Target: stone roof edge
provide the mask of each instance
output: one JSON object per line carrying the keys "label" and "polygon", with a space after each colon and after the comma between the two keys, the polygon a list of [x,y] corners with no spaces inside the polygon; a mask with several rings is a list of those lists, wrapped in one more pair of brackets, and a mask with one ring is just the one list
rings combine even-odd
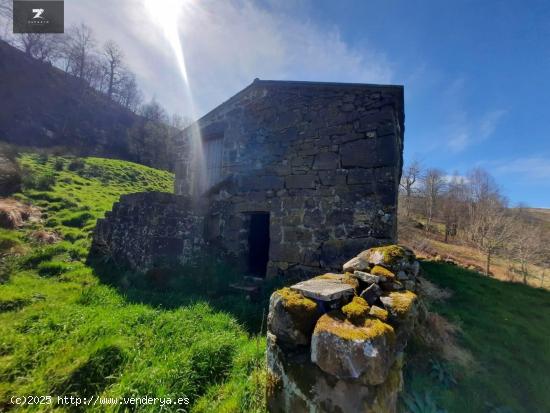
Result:
{"label": "stone roof edge", "polygon": [[[370,89],[379,89],[383,90],[392,89],[398,93],[399,104],[401,108],[404,106],[404,85],[386,84],[349,83],[343,82],[302,81],[280,80],[263,80],[256,78],[253,82],[226,100],[215,107],[195,121],[191,125],[201,122],[213,114],[222,107],[241,98],[244,95],[253,88],[261,86],[273,86],[282,87],[286,86],[290,87],[294,86],[315,87],[361,88]],[[183,130],[185,131],[189,126]]]}

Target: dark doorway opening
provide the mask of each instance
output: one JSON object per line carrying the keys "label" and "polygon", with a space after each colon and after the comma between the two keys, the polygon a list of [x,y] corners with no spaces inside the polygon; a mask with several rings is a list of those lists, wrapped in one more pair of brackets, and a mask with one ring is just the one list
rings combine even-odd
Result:
{"label": "dark doorway opening", "polygon": [[250,213],[250,221],[249,236],[248,240],[249,244],[249,272],[253,275],[259,277],[265,277],[269,258],[269,250],[270,238],[269,234],[270,214],[264,212]]}

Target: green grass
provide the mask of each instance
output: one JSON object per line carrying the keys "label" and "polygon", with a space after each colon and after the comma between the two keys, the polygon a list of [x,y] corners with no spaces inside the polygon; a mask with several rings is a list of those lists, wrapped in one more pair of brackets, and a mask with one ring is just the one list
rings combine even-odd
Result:
{"label": "green grass", "polygon": [[408,366],[406,377],[409,393],[423,393],[428,389],[441,406],[449,412],[491,412],[498,408],[513,412],[550,412],[550,304],[550,292],[518,284],[502,282],[448,264],[422,263],[427,278],[438,285],[452,291],[452,297],[442,303],[434,304],[432,309],[461,327],[460,345],[472,354],[474,361],[469,367],[449,365],[457,380],[457,385],[445,388],[429,374],[426,361],[434,355],[429,355]]}
{"label": "green grass", "polygon": [[[203,412],[249,412],[263,410],[263,382],[265,341],[250,335],[237,318],[244,322],[250,317],[257,325],[259,306],[235,297],[221,297],[219,291],[224,287],[218,282],[207,283],[210,289],[189,288],[200,283],[196,275],[174,281],[162,288],[153,288],[142,275],[106,267],[101,275],[86,263],[95,221],[104,215],[122,194],[151,190],[172,192],[173,177],[170,173],[123,161],[94,158],[73,159],[25,154],[19,160],[29,176],[23,192],[15,197],[41,207],[44,215],[43,224],[33,224],[16,231],[0,230],[0,254],[10,258],[1,264],[0,293],[0,411],[50,411],[52,406],[14,406],[9,403],[11,395],[32,395],[124,397],[149,396],[175,399],[187,396],[190,406],[170,406],[163,411],[176,411],[177,407]],[[38,228],[62,234],[63,241],[47,246],[37,244],[29,234]],[[119,406],[97,406],[93,408],[64,408],[68,411],[121,411]],[[136,411],[159,411],[159,404],[139,406]],[[11,254],[15,248],[20,252],[18,256]],[[221,309],[232,309],[232,314]]]}

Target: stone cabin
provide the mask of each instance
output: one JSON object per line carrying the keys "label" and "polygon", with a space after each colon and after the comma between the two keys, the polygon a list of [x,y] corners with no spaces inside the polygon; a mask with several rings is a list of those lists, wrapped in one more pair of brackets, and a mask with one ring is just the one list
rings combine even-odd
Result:
{"label": "stone cabin", "polygon": [[[112,253],[139,267],[148,266],[156,256],[175,255],[184,261],[206,246],[236,259],[242,266],[244,272],[261,277],[288,274],[303,276],[340,268],[346,259],[372,246],[395,243],[398,187],[401,173],[404,129],[404,98],[402,86],[361,84],[257,80],[214,109],[184,131],[177,148],[175,196],[140,194],[123,197],[105,219],[99,221],[94,240],[95,245],[108,245]],[[130,224],[123,218],[131,214],[133,218]]]}

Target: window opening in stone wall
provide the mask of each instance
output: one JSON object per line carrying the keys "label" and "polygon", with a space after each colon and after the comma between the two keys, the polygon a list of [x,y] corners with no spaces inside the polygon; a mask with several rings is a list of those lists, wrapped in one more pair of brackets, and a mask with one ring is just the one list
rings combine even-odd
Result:
{"label": "window opening in stone wall", "polygon": [[206,187],[209,188],[218,183],[222,177],[222,167],[223,145],[223,135],[203,140],[203,148],[206,165]]}
{"label": "window opening in stone wall", "polygon": [[269,258],[270,234],[269,236],[270,214],[266,212],[256,212],[250,214],[249,243],[249,270],[250,274],[259,277],[265,277]]}

